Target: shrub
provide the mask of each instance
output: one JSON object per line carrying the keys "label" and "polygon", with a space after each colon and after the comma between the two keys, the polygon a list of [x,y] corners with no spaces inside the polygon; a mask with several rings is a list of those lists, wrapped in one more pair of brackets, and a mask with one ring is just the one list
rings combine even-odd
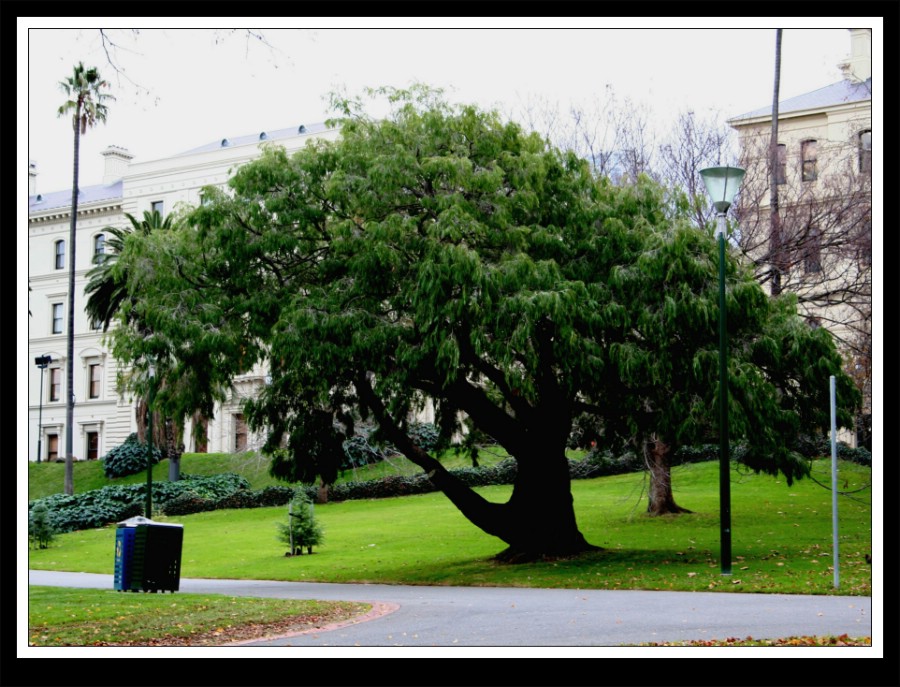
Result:
{"label": "shrub", "polygon": [[[30,511],[40,505],[47,506],[51,523],[58,533],[101,527],[143,514],[146,494],[145,484],[130,485],[113,485],[75,495],[58,494],[31,502],[29,506]],[[153,482],[152,499],[154,508],[166,514],[184,514],[216,508],[204,506],[206,501],[213,502],[239,490],[246,490],[250,487],[246,479],[232,472],[208,477],[183,475],[183,479],[177,482]],[[198,510],[189,510],[192,506]]]}
{"label": "shrub", "polygon": [[290,554],[302,554],[302,549],[306,548],[308,553],[312,554],[312,547],[321,543],[323,536],[322,527],[315,517],[313,503],[306,494],[304,490],[298,490],[289,505],[287,522],[277,522],[279,540],[286,544],[290,547]]}
{"label": "shrub", "polygon": [[570,475],[571,479],[588,479],[597,477],[622,474],[644,470],[644,463],[642,458],[633,452],[627,451],[617,456],[607,449],[600,449],[595,447],[580,461],[569,460]]}
{"label": "shrub", "polygon": [[49,510],[46,504],[38,504],[29,512],[28,525],[28,530],[29,540],[33,546],[42,549],[47,549],[54,539],[56,531],[52,523]]}
{"label": "shrub", "polygon": [[162,509],[165,514],[171,516],[185,515],[215,510],[217,506],[217,501],[199,496],[195,493],[190,491],[184,493],[169,500]]}
{"label": "shrub", "polygon": [[294,495],[295,491],[289,487],[285,486],[269,486],[253,492],[256,496],[257,500],[257,506],[262,507],[276,506],[288,504]]}
{"label": "shrub", "polygon": [[347,470],[356,467],[360,467],[383,460],[386,454],[383,450],[371,445],[367,436],[357,434],[343,442],[344,459],[341,465],[341,470]]}
{"label": "shrub", "polygon": [[[132,432],[123,443],[109,451],[102,459],[105,474],[107,478],[116,478],[136,474],[147,468],[148,449],[146,445],[139,442],[137,434]],[[152,455],[152,463],[158,463],[162,457],[162,451],[158,448],[153,446]]]}
{"label": "shrub", "polygon": [[408,429],[408,433],[418,446],[427,452],[432,452],[443,448],[445,443],[437,427],[431,423],[413,423]]}

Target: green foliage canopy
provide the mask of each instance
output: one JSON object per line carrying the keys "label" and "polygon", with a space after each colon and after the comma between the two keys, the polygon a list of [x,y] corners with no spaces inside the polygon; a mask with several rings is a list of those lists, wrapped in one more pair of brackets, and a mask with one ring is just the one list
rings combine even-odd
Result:
{"label": "green foliage canopy", "polygon": [[[670,204],[660,188],[645,178],[625,188],[594,177],[583,159],[548,147],[538,136],[473,107],[451,107],[426,92],[396,93],[394,114],[377,122],[347,107],[339,142],[316,140],[292,156],[275,146],[235,172],[227,191],[210,187],[182,229],[129,238],[119,263],[127,260],[135,309],[153,334],[138,337],[125,326],[116,332],[116,357],[137,361],[150,347],[171,358],[186,395],[210,408],[225,383],[265,361],[269,369],[267,384],[245,404],[249,425],[269,431],[265,449],[279,457],[274,468],[294,477],[311,467],[324,477],[338,468],[341,440],[351,436],[355,418],[373,418],[380,436],[417,463],[473,522],[519,549],[571,551],[586,545],[575,527],[564,449],[574,418],[585,411],[600,416],[610,436],[656,432],[683,442],[708,433],[716,416],[716,246],[711,234],[693,230],[681,204]],[[748,275],[731,261],[728,267],[728,319],[732,327],[733,436],[754,445],[752,467],[795,477],[803,472],[778,447],[807,420],[818,419],[802,390],[813,372],[839,373],[839,359],[827,337],[803,328],[787,301],[771,303]],[[458,429],[462,414],[508,450],[520,466],[509,504],[488,504],[424,452],[409,432],[412,416],[430,401],[445,437]]]}

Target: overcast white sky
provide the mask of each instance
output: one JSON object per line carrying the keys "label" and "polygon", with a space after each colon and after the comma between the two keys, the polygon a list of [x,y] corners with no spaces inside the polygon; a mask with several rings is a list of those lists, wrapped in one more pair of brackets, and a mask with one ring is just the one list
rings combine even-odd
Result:
{"label": "overcast white sky", "polygon": [[[58,28],[93,24],[97,20],[21,19],[19,29],[19,123],[27,123],[27,138],[19,136],[20,169],[31,159],[39,165],[38,190],[46,192],[71,187],[72,144],[70,124],[55,115],[64,96],[57,86],[79,60],[101,70],[117,100],[110,104],[108,120],[82,138],[81,186],[102,182],[101,151],[111,144],[126,147],[139,162],[166,156],[218,139],[325,120],[329,114],[323,95],[341,86],[357,93],[363,86],[405,86],[416,80],[448,89],[452,100],[477,103],[507,112],[538,98],[560,103],[592,101],[609,84],[618,96],[647,104],[663,121],[681,109],[720,113],[723,119],[771,103],[776,25],[783,27],[781,98],[794,96],[840,80],[837,61],[849,53],[850,26],[873,26],[877,55],[881,45],[880,19],[846,18],[761,20],[705,19],[674,20],[589,18],[524,20],[344,19],[232,19],[222,26],[305,26],[313,28],[260,28],[271,48],[237,30],[188,27],[183,18],[168,23],[170,28],[142,28],[136,37],[129,29],[109,29],[109,36],[121,46],[113,57],[126,74],[118,75],[107,62],[97,28]],[[109,19],[107,26],[162,27],[161,20]],[[204,27],[217,26],[213,19],[202,19]],[[445,25],[471,28],[432,28]]]}
{"label": "overcast white sky", "polygon": [[[321,121],[329,115],[323,95],[343,85],[353,93],[366,86],[405,86],[416,80],[448,89],[452,100],[477,103],[507,112],[530,100],[589,103],[609,84],[618,96],[647,104],[662,120],[682,109],[719,114],[724,119],[771,103],[776,26],[783,28],[781,97],[785,99],[832,83],[842,78],[836,64],[850,50],[848,27],[873,27],[875,124],[880,131],[883,33],[881,17],[735,19],[711,18],[434,19],[320,18],[203,20],[194,28],[184,19],[105,18],[112,39],[121,45],[114,57],[129,79],[114,73],[101,47],[96,19],[18,18],[17,51],[19,209],[24,243],[26,166],[29,158],[39,165],[38,190],[44,192],[71,188],[72,138],[70,122],[55,115],[64,98],[58,86],[78,61],[97,67],[113,85],[108,121],[82,138],[81,186],[102,182],[102,151],[111,144],[128,148],[138,161],[157,159],[219,139]],[[260,29],[273,49],[236,33],[199,27],[286,27]],[[24,250],[19,256],[21,332],[28,329]],[[24,373],[19,375],[19,408],[26,409]],[[880,324],[876,325],[876,358],[881,360]],[[21,336],[19,360],[25,360],[25,336]],[[136,39],[128,28],[143,27]],[[880,405],[880,380],[874,381]]]}

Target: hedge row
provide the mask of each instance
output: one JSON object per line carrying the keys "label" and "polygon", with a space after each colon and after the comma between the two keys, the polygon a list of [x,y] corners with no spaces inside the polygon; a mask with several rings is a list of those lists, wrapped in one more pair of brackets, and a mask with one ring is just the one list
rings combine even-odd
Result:
{"label": "hedge row", "polygon": [[[317,496],[317,487],[312,485],[296,487],[272,486],[252,491],[246,479],[232,472],[208,477],[185,475],[177,482],[154,482],[153,487],[153,505],[156,510],[169,516],[232,508],[249,508],[285,505],[300,491],[313,501]],[[38,502],[46,505],[50,513],[50,521],[57,533],[104,526],[144,513],[145,485],[125,486],[111,486],[72,496],[58,494],[29,503],[29,512]],[[411,476],[391,476],[376,480],[343,483],[331,486],[328,497],[336,501],[396,497],[433,492],[437,489],[424,473]],[[617,457],[608,451],[591,450],[582,460],[568,460],[571,479],[587,479],[639,471],[644,469],[643,459],[631,452]],[[471,487],[510,484],[515,481],[517,465],[514,459],[508,458],[493,466],[454,469],[449,472]],[[691,447],[682,447],[674,455],[673,465],[717,460],[719,448],[716,444]],[[839,443],[838,456],[843,459],[871,467],[871,453],[865,448],[852,448]],[[740,462],[745,449],[740,445],[732,447],[732,459]]]}
{"label": "hedge row", "polygon": [[[152,486],[152,500],[154,509],[166,514],[182,514],[196,510],[178,510],[178,503],[195,502],[214,505],[200,510],[237,507],[237,503],[250,504],[254,507],[265,505],[281,505],[288,502],[294,493],[289,487],[272,487],[255,491],[249,489],[249,481],[233,472],[210,476],[195,476],[184,474],[179,482],[154,482]],[[36,504],[44,504],[50,512],[50,522],[57,533],[101,527],[143,514],[146,495],[146,486],[142,484],[130,485],[113,485],[75,495],[57,494],[30,502],[29,513]]]}

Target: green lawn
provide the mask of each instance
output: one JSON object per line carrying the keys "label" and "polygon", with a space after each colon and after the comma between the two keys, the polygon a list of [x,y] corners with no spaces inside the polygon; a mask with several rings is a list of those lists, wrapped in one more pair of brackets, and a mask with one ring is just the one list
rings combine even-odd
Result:
{"label": "green lawn", "polygon": [[[572,482],[578,522],[587,539],[604,550],[572,559],[509,566],[495,563],[491,557],[505,547],[501,541],[472,526],[442,494],[318,505],[315,512],[325,527],[325,542],[311,555],[284,557],[285,546],[277,541],[276,523],[287,517],[285,507],[209,512],[169,519],[185,525],[182,577],[239,578],[313,581],[631,589],[871,595],[871,570],[863,556],[871,551],[871,495],[868,489],[840,499],[840,590],[833,590],[830,491],[807,478],[788,488],[782,479],[732,472],[733,576],[719,575],[718,463],[684,465],[672,471],[676,501],[694,514],[659,518],[646,517],[646,476],[640,473]],[[29,565],[37,569],[113,573],[115,530],[109,527],[60,535],[50,549],[29,551]],[[871,470],[851,463],[840,463],[841,485],[848,493],[870,483]],[[813,474],[821,483],[830,484],[830,462],[816,461]],[[490,500],[506,500],[511,487],[490,487],[479,490]]]}
{"label": "green lawn", "polygon": [[176,595],[132,594],[92,589],[72,589],[34,586],[29,588],[29,646],[212,646],[259,637],[288,629],[295,631],[345,620],[367,612],[371,607],[365,603],[230,597],[226,595],[180,594]]}

